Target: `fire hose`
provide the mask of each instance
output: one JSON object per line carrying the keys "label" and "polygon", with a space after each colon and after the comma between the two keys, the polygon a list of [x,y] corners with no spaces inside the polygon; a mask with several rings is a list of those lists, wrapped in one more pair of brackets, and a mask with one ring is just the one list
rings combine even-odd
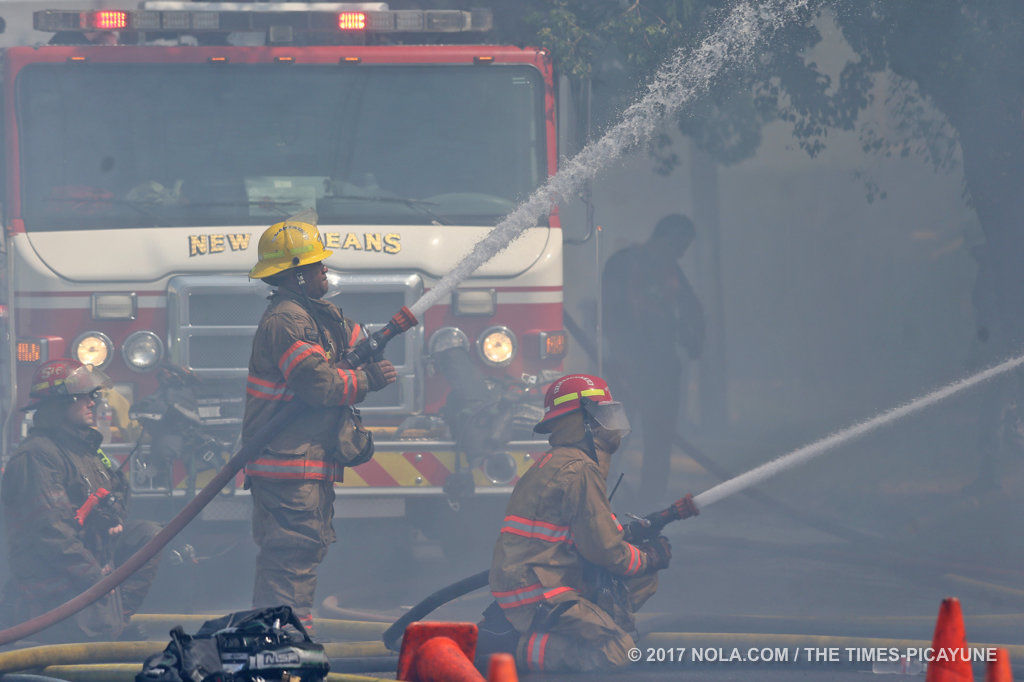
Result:
{"label": "fire hose", "polygon": [[[825,453],[837,446],[872,432],[892,422],[915,413],[1000,375],[1024,366],[1024,355],[1018,355],[970,376],[956,381],[862,422],[853,425],[774,459],[714,486],[694,497],[686,496],[665,509],[634,521],[626,528],[627,536],[631,528],[645,537],[652,537],[668,523],[688,516],[678,516],[679,511],[691,506],[694,512],[753,486]],[[482,571],[435,592],[397,620],[383,635],[384,643],[390,649],[395,650],[406,625],[423,617],[442,604],[486,585],[489,571]]]}
{"label": "fire hose", "polygon": [[[464,578],[433,593],[417,604],[395,621],[383,634],[382,638],[386,647],[394,652],[399,649],[402,636],[407,626],[413,622],[420,620],[437,608],[459,597],[488,585],[489,570],[485,570]],[[693,502],[693,495],[686,495],[668,507],[635,519],[624,527],[624,539],[629,542],[638,542],[653,538],[658,535],[665,526],[674,521],[689,518],[699,513]]]}
{"label": "fire hose", "polygon": [[[182,510],[147,543],[108,575],[77,596],[47,612],[14,626],[0,631],[0,646],[14,642],[45,629],[74,615],[104,596],[133,574],[162,549],[231,481],[252,457],[260,452],[276,433],[304,409],[300,400],[288,404],[252,435],[248,441],[224,466],[185,506]],[[371,359],[383,358],[383,349],[391,339],[419,322],[409,309],[404,306],[384,327],[363,340],[344,356],[353,368]]]}

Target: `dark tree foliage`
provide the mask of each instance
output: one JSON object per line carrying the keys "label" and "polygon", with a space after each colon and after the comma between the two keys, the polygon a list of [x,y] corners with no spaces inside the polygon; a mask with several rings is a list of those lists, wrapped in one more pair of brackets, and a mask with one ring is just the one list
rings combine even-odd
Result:
{"label": "dark tree foliage", "polygon": [[[719,78],[710,93],[680,114],[678,127],[723,163],[737,162],[757,152],[764,124],[780,120],[790,124],[795,141],[812,157],[825,147],[830,130],[859,130],[865,151],[889,155],[920,155],[938,168],[962,161],[967,193],[986,235],[986,245],[975,253],[979,264],[978,310],[993,311],[979,322],[994,354],[1017,350],[1024,341],[1024,123],[1024,2],[1017,0],[811,0],[819,20],[785,28],[756,61]],[[621,96],[628,100],[672,49],[690,49],[713,30],[735,1],[715,0],[435,0],[409,1],[391,6],[446,7],[490,6],[494,11],[497,34],[488,40],[547,47],[562,73],[599,82],[618,68]],[[877,78],[884,73],[892,85],[900,123],[882,132],[858,129],[858,116],[870,103]],[[835,79],[806,57],[821,40],[821,22],[834,22],[854,54]],[[675,161],[669,149],[653,145],[663,168],[669,171]],[[940,125],[922,119],[927,112],[939,111]]]}
{"label": "dark tree foliage", "polygon": [[[962,154],[965,185],[987,239],[985,247],[978,250],[979,284],[975,293],[981,338],[991,340],[994,354],[1018,351],[1024,339],[1024,193],[1020,190],[1024,175],[1024,70],[1024,4],[1016,0],[843,0],[832,5],[838,25],[860,60],[855,67],[868,77],[887,69],[911,84],[944,115],[956,134]],[[923,150],[933,149],[925,139]],[[931,159],[941,165],[943,158]]]}

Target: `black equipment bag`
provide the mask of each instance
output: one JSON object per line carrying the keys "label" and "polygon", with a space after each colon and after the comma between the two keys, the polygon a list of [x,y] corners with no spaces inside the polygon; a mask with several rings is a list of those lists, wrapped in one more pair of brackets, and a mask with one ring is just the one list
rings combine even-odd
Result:
{"label": "black equipment bag", "polygon": [[142,670],[136,677],[136,682],[252,682],[256,680],[281,680],[285,673],[304,682],[322,682],[329,671],[329,663],[322,645],[313,641],[299,620],[288,605],[233,613],[204,623],[195,635],[187,635],[179,625],[170,631],[171,641],[163,652],[147,659]]}

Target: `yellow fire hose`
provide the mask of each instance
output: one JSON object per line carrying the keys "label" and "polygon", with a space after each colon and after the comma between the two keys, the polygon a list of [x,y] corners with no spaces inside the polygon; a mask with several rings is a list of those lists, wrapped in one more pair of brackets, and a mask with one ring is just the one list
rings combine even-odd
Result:
{"label": "yellow fire hose", "polygon": [[[328,641],[358,641],[380,639],[389,624],[376,622],[332,619],[314,619],[315,639],[321,642]],[[130,622],[146,629],[145,634],[149,636],[164,634],[176,625],[180,625],[188,632],[195,632],[205,621],[224,616],[222,614],[134,614]]]}
{"label": "yellow fire hose", "polygon": [[38,646],[0,653],[0,673],[38,669],[51,665],[93,663],[105,663],[131,661],[141,661],[151,655],[161,652],[167,645],[167,641],[146,641],[142,642],[106,642],[78,643]]}
{"label": "yellow fire hose", "polygon": [[384,646],[383,641],[369,641],[363,642],[325,643],[324,647],[327,657],[333,659],[340,659],[356,657],[393,656],[394,654]]}
{"label": "yellow fire hose", "polygon": [[[110,642],[80,643],[40,646],[0,653],[0,674],[27,671],[37,671],[44,675],[73,682],[132,682],[142,666],[140,661],[163,650],[166,645],[164,641]],[[647,635],[641,639],[641,651],[646,647],[668,649],[685,648],[742,649],[756,648],[873,649],[879,648],[926,649],[932,644],[926,640],[760,633],[674,633],[660,632]],[[388,656],[392,653],[380,641],[325,643],[325,652],[330,659]],[[1005,648],[1009,653],[1012,661],[1024,661],[1024,645],[972,644],[971,649]],[[326,682],[370,682],[381,678],[348,674],[330,673]]]}
{"label": "yellow fire hose", "polygon": [[[59,665],[49,666],[43,669],[42,674],[51,677],[66,680],[70,682],[134,682],[136,674],[141,671],[143,665],[134,663],[113,663],[98,665]],[[380,682],[381,678],[357,675],[330,673],[325,678],[325,682]]]}
{"label": "yellow fire hose", "polygon": [[[165,649],[167,641],[145,641],[141,642],[102,642],[49,645],[33,647],[0,653],[0,674],[48,667],[58,665],[103,664],[140,661]],[[327,643],[323,647],[328,658],[335,659],[382,656],[387,657],[393,654],[379,641]]]}

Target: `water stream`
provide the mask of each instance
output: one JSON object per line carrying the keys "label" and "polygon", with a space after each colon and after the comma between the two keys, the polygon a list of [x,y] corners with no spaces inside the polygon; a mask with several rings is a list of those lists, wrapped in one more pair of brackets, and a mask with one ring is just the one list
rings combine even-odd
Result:
{"label": "water stream", "polygon": [[510,214],[503,219],[448,273],[410,308],[420,320],[426,310],[445,299],[452,289],[507,246],[526,229],[537,224],[537,220],[559,202],[574,198],[586,182],[626,151],[649,140],[664,118],[673,114],[707,90],[726,67],[745,63],[757,54],[757,50],[779,29],[800,16],[814,0],[767,0],[761,3],[741,2],[727,15],[720,28],[708,37],[694,50],[678,50],[663,64],[647,87],[644,96],[625,110],[620,119],[605,135],[589,144],[574,157],[563,162],[561,169]]}
{"label": "water stream", "polygon": [[900,406],[891,409],[872,418],[841,430],[817,441],[781,456],[709,489],[695,496],[694,500],[701,509],[794,467],[837,447],[910,415],[925,409],[974,386],[1024,365],[1024,355],[1013,358],[963,379],[954,382]]}

